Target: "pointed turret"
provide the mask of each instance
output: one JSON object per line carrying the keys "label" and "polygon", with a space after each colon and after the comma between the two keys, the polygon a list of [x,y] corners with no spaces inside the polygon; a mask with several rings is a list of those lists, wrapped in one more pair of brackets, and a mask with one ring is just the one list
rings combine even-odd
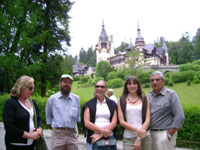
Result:
{"label": "pointed turret", "polygon": [[[99,38],[98,44],[96,45],[96,49],[97,63],[102,60],[107,61],[108,61],[107,59],[112,56],[112,52],[111,51],[112,43],[111,45],[112,41],[111,42],[112,38],[112,36],[110,41],[109,38],[107,34],[104,26],[104,21],[102,24],[102,28]],[[113,49],[113,53],[114,55],[114,51]]]}
{"label": "pointed turret", "polygon": [[141,31],[139,26],[139,22],[138,24],[137,35],[135,42],[135,46],[137,47],[140,46],[144,46],[145,45],[144,40],[144,39],[141,35]]}
{"label": "pointed turret", "polygon": [[107,34],[104,27],[104,21],[102,25],[102,30],[100,36],[101,41],[102,43],[106,43],[106,42],[108,38]]}

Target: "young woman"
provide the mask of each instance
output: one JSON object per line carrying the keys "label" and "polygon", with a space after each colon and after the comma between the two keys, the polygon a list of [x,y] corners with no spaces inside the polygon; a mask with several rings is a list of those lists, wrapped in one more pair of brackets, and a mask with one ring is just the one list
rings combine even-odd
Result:
{"label": "young woman", "polygon": [[144,95],[139,81],[136,76],[131,76],[126,79],[123,91],[123,94],[118,101],[118,114],[120,125],[125,128],[124,132],[123,145],[123,149],[126,150],[151,150],[151,139],[149,135],[150,133],[148,129],[150,122],[150,112],[149,103],[148,99]]}

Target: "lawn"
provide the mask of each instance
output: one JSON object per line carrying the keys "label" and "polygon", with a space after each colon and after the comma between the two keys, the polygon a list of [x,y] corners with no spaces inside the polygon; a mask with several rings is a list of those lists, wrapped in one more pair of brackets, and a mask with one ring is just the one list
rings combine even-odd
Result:
{"label": "lawn", "polygon": [[[200,84],[192,84],[189,86],[186,85],[186,83],[181,83],[177,84],[173,84],[175,85],[172,87],[168,87],[176,91],[178,95],[183,106],[186,107],[189,105],[200,106]],[[94,89],[94,87],[90,87],[80,88],[80,86],[76,83],[78,82],[74,82],[73,85],[72,92],[76,94],[80,97],[81,103],[82,104],[83,104],[87,101],[93,97]],[[124,88],[118,88],[114,89],[115,94],[118,99],[122,93],[123,89]],[[146,95],[151,91],[151,88],[145,88],[143,89]]]}

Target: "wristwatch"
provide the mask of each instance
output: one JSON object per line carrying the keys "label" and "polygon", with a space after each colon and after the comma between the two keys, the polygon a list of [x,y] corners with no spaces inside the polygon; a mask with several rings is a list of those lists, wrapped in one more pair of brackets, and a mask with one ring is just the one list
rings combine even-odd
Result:
{"label": "wristwatch", "polygon": [[135,138],[139,141],[141,141],[141,138],[138,136]]}
{"label": "wristwatch", "polygon": [[167,132],[167,137],[170,139],[173,137],[168,133]]}

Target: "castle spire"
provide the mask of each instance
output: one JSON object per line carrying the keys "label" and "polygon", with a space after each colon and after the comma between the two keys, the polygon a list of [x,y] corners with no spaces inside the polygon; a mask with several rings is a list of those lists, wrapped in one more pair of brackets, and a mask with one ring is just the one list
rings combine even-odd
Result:
{"label": "castle spire", "polygon": [[136,47],[140,46],[144,46],[144,39],[141,34],[141,31],[139,25],[139,21],[137,22],[138,26],[137,31],[137,36],[135,41],[135,45]]}

